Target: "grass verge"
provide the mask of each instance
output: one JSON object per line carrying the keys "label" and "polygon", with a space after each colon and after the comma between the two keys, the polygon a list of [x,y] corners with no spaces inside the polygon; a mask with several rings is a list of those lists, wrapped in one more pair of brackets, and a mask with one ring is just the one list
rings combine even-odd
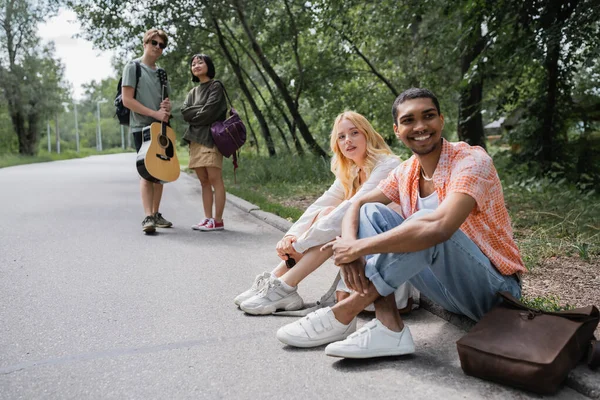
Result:
{"label": "grass verge", "polygon": [[[36,163],[55,161],[77,158],[81,158],[93,155],[106,154],[114,154],[124,152],[121,148],[114,148],[99,152],[94,149],[83,148],[85,149],[80,149],[79,153],[73,150],[68,150],[64,151],[59,154],[55,153],[49,153],[46,151],[41,151],[35,156],[25,156],[17,154],[0,154],[0,168]],[[131,148],[124,151],[133,151]]]}

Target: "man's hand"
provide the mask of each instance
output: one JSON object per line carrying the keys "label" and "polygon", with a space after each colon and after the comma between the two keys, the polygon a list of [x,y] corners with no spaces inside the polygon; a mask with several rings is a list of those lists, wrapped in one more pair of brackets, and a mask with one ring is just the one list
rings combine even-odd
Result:
{"label": "man's hand", "polygon": [[170,115],[172,107],[172,106],[169,98],[165,98],[162,102],[161,101],[160,108],[165,109]]}
{"label": "man's hand", "polygon": [[170,113],[166,110],[167,109],[161,108],[160,109],[154,112],[153,118],[157,120],[158,121],[164,122],[168,122]]}
{"label": "man's hand", "polygon": [[341,272],[344,278],[344,280],[348,288],[358,293],[363,297],[368,291],[370,281],[366,278],[365,273],[365,268],[366,262],[363,256],[350,263],[341,265]]}
{"label": "man's hand", "polygon": [[288,235],[283,238],[277,243],[276,248],[277,253],[279,257],[283,260],[287,260],[289,254],[289,258],[294,258],[297,262],[302,256],[302,254],[297,252],[291,244],[297,241],[297,237],[292,235]]}
{"label": "man's hand", "polygon": [[344,264],[348,264],[358,259],[360,255],[357,250],[357,244],[359,240],[355,240],[345,239],[337,235],[336,239],[328,243],[321,247],[321,251],[325,251],[329,248],[331,248],[333,252],[334,262],[336,265],[341,266]]}

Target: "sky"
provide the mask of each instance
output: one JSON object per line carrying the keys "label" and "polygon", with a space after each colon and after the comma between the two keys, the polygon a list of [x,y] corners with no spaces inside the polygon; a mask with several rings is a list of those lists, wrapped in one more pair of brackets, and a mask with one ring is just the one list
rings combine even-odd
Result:
{"label": "sky", "polygon": [[111,65],[112,51],[102,51],[98,49],[94,49],[92,43],[82,38],[75,38],[76,33],[80,33],[80,26],[73,11],[62,9],[58,15],[50,19],[38,27],[38,34],[44,42],[55,41],[56,57],[60,58],[65,68],[65,78],[72,85],[74,98],[79,100],[83,95],[82,84],[97,80],[101,80],[111,75],[112,71]]}

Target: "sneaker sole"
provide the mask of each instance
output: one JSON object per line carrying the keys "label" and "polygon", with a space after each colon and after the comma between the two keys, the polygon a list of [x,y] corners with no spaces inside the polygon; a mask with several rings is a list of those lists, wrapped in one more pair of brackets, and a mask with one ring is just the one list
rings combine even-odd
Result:
{"label": "sneaker sole", "polygon": [[224,227],[216,228],[207,229],[202,227],[201,228],[200,226],[198,230],[206,232],[207,231],[220,231],[224,230]]}
{"label": "sneaker sole", "polygon": [[241,304],[242,303],[255,295],[257,293],[255,293],[252,295],[247,297],[243,297],[239,299],[236,297],[234,300],[235,305],[237,305],[239,307]]}
{"label": "sneaker sole", "polygon": [[278,340],[283,343],[294,347],[305,348],[309,348],[322,346],[330,343],[340,341],[345,339],[354,331],[345,333],[342,335],[316,340],[300,339],[294,336],[290,335],[286,332],[282,330],[278,330],[276,335]]}
{"label": "sneaker sole", "polygon": [[172,224],[168,225],[156,225],[157,228],[171,228],[172,226]]}
{"label": "sneaker sole", "polygon": [[145,227],[144,229],[143,227],[143,232],[148,234],[149,233],[155,233],[156,230],[155,227]]}
{"label": "sneaker sole", "polygon": [[415,348],[413,347],[411,348],[402,348],[386,349],[368,350],[350,351],[342,349],[325,349],[325,354],[332,357],[345,358],[360,359],[381,357],[392,356],[398,356],[412,354],[415,352]]}
{"label": "sneaker sole", "polygon": [[289,304],[284,307],[280,307],[276,305],[271,304],[267,306],[263,306],[255,308],[244,307],[240,303],[240,308],[245,312],[252,315],[266,315],[273,314],[276,310],[294,311],[298,310],[302,308],[304,304],[302,298],[301,300]]}

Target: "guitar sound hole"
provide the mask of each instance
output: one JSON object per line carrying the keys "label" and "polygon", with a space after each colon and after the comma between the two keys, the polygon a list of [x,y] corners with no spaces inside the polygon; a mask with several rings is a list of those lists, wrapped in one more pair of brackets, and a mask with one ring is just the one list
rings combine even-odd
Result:
{"label": "guitar sound hole", "polygon": [[168,147],[170,143],[169,139],[166,136],[160,135],[159,134],[158,139],[159,144],[162,148],[166,148]]}

